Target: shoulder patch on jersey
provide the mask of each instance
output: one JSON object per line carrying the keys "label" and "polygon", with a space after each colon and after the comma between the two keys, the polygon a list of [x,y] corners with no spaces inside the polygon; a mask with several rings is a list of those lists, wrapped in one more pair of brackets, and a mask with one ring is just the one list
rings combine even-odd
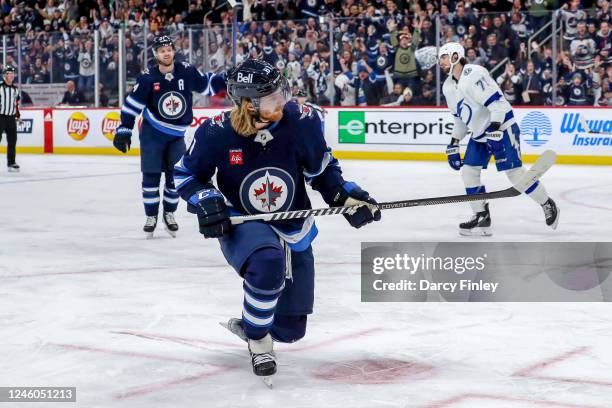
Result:
{"label": "shoulder patch on jersey", "polygon": [[185,68],[189,68],[191,66],[188,62],[184,61],[181,62],[182,64]]}
{"label": "shoulder patch on jersey", "polygon": [[469,68],[469,67],[465,69],[463,74],[464,76],[468,76],[472,71],[472,68]]}
{"label": "shoulder patch on jersey", "polygon": [[142,75],[146,75],[150,74],[149,68],[145,68],[142,72]]}
{"label": "shoulder patch on jersey", "polygon": [[224,123],[223,123],[225,118],[223,113],[221,113],[211,118],[211,121],[214,126],[217,126],[222,128],[224,127]]}

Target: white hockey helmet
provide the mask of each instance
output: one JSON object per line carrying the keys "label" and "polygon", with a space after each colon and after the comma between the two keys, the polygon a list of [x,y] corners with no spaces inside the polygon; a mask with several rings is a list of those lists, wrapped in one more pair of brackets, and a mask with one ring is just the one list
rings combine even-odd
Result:
{"label": "white hockey helmet", "polygon": [[[460,59],[465,57],[465,52],[464,48],[460,43],[454,42],[448,42],[440,47],[438,54],[438,63],[444,55],[448,55],[449,59],[450,68],[451,72],[454,67],[459,61]],[[457,60],[454,63],[452,58],[454,54],[457,54],[458,56]]]}

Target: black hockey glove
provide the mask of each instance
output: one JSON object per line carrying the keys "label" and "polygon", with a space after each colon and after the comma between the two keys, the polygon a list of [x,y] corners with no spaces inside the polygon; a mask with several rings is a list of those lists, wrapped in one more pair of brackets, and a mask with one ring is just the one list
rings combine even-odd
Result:
{"label": "black hockey glove", "polygon": [[190,204],[194,206],[198,217],[199,227],[199,231],[206,238],[219,238],[230,231],[231,227],[231,223],[229,217],[229,211],[224,198],[220,191],[214,188],[201,190],[196,193],[188,200]]}
{"label": "black hockey glove", "polygon": [[132,130],[124,126],[121,125],[117,127],[113,141],[113,146],[123,153],[125,153],[130,150],[131,142]]}
{"label": "black hockey glove", "polygon": [[373,221],[379,221],[381,218],[381,213],[377,206],[377,202],[369,196],[368,192],[363,190],[355,182],[345,182],[338,190],[335,195],[332,204],[334,206],[349,206],[360,205],[356,209],[343,215],[354,228],[359,228]]}

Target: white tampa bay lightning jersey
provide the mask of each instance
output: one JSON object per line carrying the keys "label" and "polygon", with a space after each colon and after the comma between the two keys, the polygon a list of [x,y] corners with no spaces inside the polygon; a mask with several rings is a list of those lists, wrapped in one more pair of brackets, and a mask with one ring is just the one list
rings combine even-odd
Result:
{"label": "white tampa bay lightning jersey", "polygon": [[459,140],[463,139],[469,131],[473,140],[480,142],[486,142],[485,132],[487,132],[491,122],[501,122],[501,131],[511,127],[515,122],[512,107],[504,97],[499,87],[485,68],[478,65],[466,64],[458,82],[450,74],[443,85],[443,92],[450,110],[454,117],[454,126],[452,137]]}

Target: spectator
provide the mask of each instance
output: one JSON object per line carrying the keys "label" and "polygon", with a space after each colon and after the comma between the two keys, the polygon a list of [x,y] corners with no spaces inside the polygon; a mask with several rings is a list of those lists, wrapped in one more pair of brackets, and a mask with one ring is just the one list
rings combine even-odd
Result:
{"label": "spectator", "polygon": [[556,16],[560,17],[564,24],[564,35],[563,37],[565,41],[564,48],[567,48],[576,35],[578,23],[581,22],[586,21],[587,16],[585,12],[579,9],[580,5],[580,0],[569,0],[569,7],[567,2],[557,11]]}
{"label": "spectator", "polygon": [[396,37],[392,37],[392,44],[396,49],[394,61],[394,79],[404,87],[409,87],[415,91],[417,88],[419,74],[418,76],[417,65],[415,55],[416,48],[420,40],[420,28],[424,20],[414,24],[414,36],[407,29],[400,33],[398,44]]}
{"label": "spectator", "polygon": [[414,104],[421,106],[429,106],[437,104],[435,98],[434,89],[429,85],[424,85],[421,90],[420,95],[414,98]]}
{"label": "spectator", "polygon": [[577,27],[577,32],[570,45],[571,54],[574,60],[576,70],[582,71],[588,68],[592,68],[594,64],[594,58],[596,50],[595,41],[587,34],[585,23],[579,23]]}
{"label": "spectator", "polygon": [[66,82],[66,91],[64,94],[63,98],[59,104],[66,105],[82,105],[86,103],[85,98],[81,92],[76,89],[74,81],[71,80]]}
{"label": "spectator", "polygon": [[91,40],[87,40],[82,46],[78,56],[77,60],[79,64],[79,77],[78,88],[86,90],[85,92],[88,93],[87,89],[88,90],[93,90],[94,86],[94,79],[95,69],[93,61],[94,57],[93,48],[93,44]]}
{"label": "spectator", "polygon": [[604,68],[612,65],[612,33],[610,29],[610,23],[606,21],[602,21],[600,25],[600,29],[595,38],[596,48],[597,53],[603,62]]}
{"label": "spectator", "polygon": [[496,34],[492,33],[487,36],[487,43],[484,49],[487,60],[485,67],[490,70],[496,66],[500,62],[507,57],[507,49],[498,43]]}
{"label": "spectator", "polygon": [[543,105],[542,93],[542,89],[541,82],[539,76],[535,71],[534,63],[530,61],[527,65],[525,76],[523,77],[522,84],[522,100],[524,104],[529,105]]}
{"label": "spectator", "polygon": [[566,94],[567,104],[569,106],[584,106],[589,105],[589,99],[587,93],[587,89],[586,85],[582,80],[582,75],[579,73],[575,73],[573,76],[571,85],[569,86]]}
{"label": "spectator", "polygon": [[385,106],[399,106],[403,99],[403,94],[404,88],[401,83],[398,82],[394,84],[392,92],[381,100],[381,104]]}

